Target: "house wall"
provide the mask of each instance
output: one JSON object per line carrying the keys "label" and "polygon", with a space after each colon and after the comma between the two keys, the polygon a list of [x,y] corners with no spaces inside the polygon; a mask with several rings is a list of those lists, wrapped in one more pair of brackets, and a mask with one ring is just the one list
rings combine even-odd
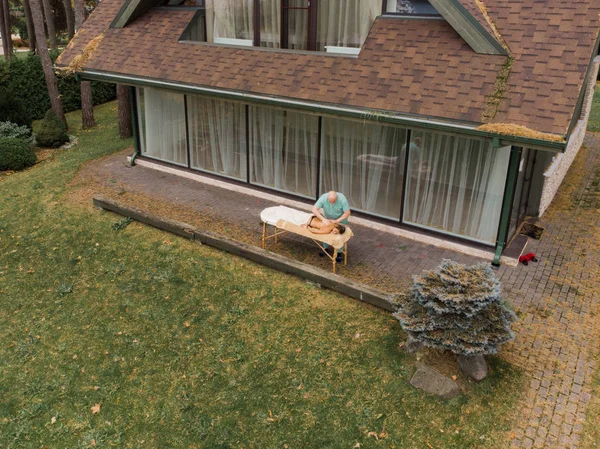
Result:
{"label": "house wall", "polygon": [[600,56],[595,58],[591,72],[589,75],[586,92],[580,119],[570,138],[565,152],[554,157],[551,164],[544,174],[544,180],[538,214],[541,217],[550,205],[560,186],[567,172],[583,143],[591,109],[598,74],[600,66]]}

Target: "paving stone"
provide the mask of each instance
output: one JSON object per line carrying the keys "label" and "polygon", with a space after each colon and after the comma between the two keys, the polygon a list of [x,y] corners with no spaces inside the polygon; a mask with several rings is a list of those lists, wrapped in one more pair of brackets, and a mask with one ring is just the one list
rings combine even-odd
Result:
{"label": "paving stone", "polygon": [[430,367],[420,364],[411,379],[410,384],[416,388],[424,391],[429,394],[438,396],[444,399],[451,399],[457,396],[460,392],[458,385],[451,379],[441,374]]}

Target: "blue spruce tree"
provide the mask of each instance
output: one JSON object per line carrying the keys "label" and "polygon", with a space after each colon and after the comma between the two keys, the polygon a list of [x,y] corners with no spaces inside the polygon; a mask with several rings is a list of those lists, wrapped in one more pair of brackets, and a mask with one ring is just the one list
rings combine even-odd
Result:
{"label": "blue spruce tree", "polygon": [[429,347],[445,350],[449,350],[458,355],[485,355],[498,353],[502,344],[515,339],[510,327],[517,318],[503,301],[501,295],[500,283],[489,266],[484,263],[469,267],[446,259],[438,268],[414,277],[411,293],[394,315],[411,338]]}

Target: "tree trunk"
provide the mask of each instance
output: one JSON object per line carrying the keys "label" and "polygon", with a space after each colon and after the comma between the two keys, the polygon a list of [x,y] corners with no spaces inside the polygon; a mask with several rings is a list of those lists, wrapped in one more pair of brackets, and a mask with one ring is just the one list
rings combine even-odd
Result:
{"label": "tree trunk", "polygon": [[75,31],[79,31],[83,24],[85,20],[85,13],[84,0],[74,0],[74,15],[75,27]]}
{"label": "tree trunk", "polygon": [[[47,28],[48,38],[50,42],[50,47],[53,49],[57,49],[57,40],[55,27],[54,22],[54,15],[49,0],[37,0],[42,4],[43,2],[43,17],[45,17],[46,26]],[[36,40],[40,40],[40,36],[37,32],[38,25],[34,22],[36,30]],[[31,4],[32,11],[35,7]],[[33,0],[29,1],[33,4]]]}
{"label": "tree trunk", "polygon": [[[82,114],[82,125],[84,129],[90,128],[95,126],[95,121],[93,108],[92,91],[90,82],[83,81],[80,83]],[[79,32],[85,20],[85,15],[84,0],[74,0],[75,29]]]}
{"label": "tree trunk", "polygon": [[29,42],[29,50],[35,52],[36,48],[36,39],[31,12],[29,4],[29,0],[23,0],[24,11],[25,13],[27,30]]}
{"label": "tree trunk", "polygon": [[65,11],[65,13],[67,24],[68,40],[70,41],[73,37],[75,32],[74,15],[73,6],[72,8],[71,0],[62,0]]}
{"label": "tree trunk", "polygon": [[118,113],[119,119],[119,129],[120,137],[124,139],[132,137],[132,124],[131,109],[129,95],[129,87],[121,84],[117,84]]}
{"label": "tree trunk", "polygon": [[4,2],[0,0],[0,32],[2,39],[3,54],[5,59],[9,60],[11,55],[9,51],[8,42],[10,39],[10,34],[6,27]]}
{"label": "tree trunk", "polygon": [[82,117],[82,127],[85,129],[91,128],[95,126],[95,121],[93,109],[92,93],[91,84],[89,81],[81,81],[80,85],[81,95]]}
{"label": "tree trunk", "polygon": [[10,10],[9,1],[7,0],[3,0],[3,1],[5,8],[5,19],[6,25],[8,32],[8,48],[10,57],[12,57],[13,51],[12,34],[11,29]]}
{"label": "tree trunk", "polygon": [[30,0],[30,6],[36,35],[38,54],[41,60],[44,72],[47,87],[51,103],[52,109],[63,122],[66,123],[56,77],[52,67],[52,62],[49,53],[44,31],[42,0]]}

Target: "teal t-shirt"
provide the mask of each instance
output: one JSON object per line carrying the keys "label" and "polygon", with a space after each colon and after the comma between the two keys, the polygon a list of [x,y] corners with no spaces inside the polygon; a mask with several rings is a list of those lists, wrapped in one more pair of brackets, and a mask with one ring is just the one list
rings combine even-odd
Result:
{"label": "teal t-shirt", "polygon": [[[319,209],[323,209],[325,218],[331,219],[335,220],[342,216],[345,212],[349,210],[349,204],[347,198],[342,193],[337,193],[337,199],[335,203],[330,203],[327,197],[329,193],[325,193],[318,199],[315,205]],[[341,223],[348,224],[348,219],[344,219]]]}

